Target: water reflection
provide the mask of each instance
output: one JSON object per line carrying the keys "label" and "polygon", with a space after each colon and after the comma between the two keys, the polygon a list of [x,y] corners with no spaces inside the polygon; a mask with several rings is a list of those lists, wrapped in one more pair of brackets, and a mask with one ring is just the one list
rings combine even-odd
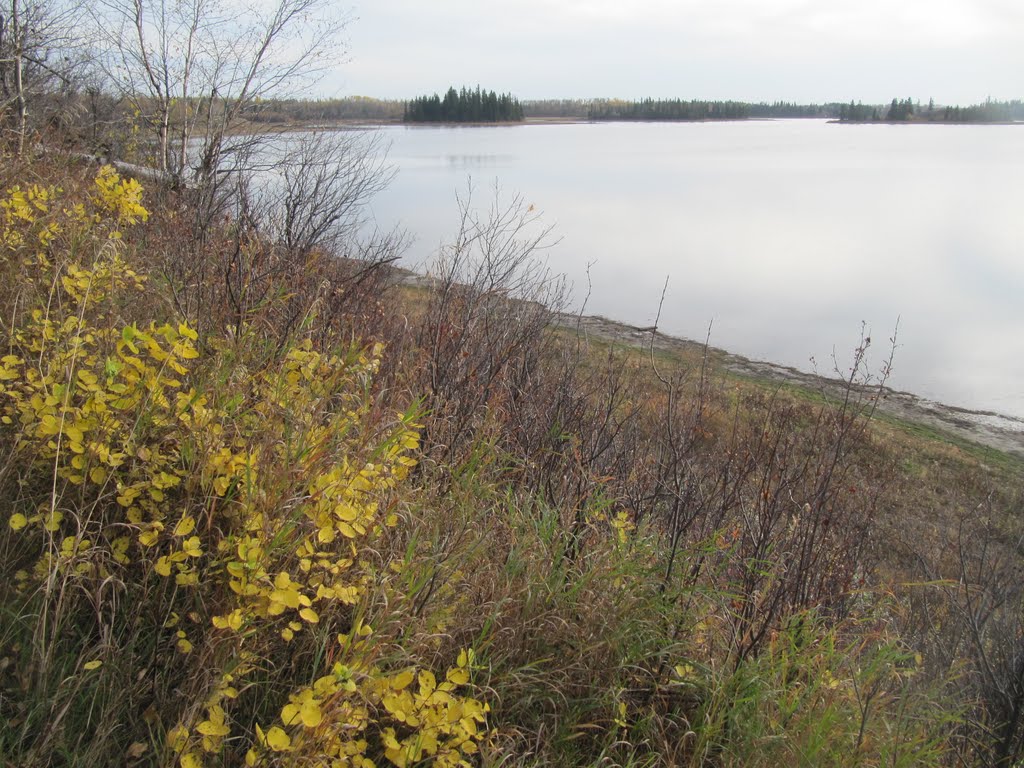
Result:
{"label": "water reflection", "polygon": [[473,177],[479,202],[490,205],[494,180],[543,209],[563,241],[546,255],[552,266],[583,287],[588,264],[592,283],[589,311],[640,325],[651,324],[666,274],[671,278],[661,327],[668,332],[700,339],[713,321],[712,343],[742,354],[810,370],[812,357],[827,370],[834,348],[847,360],[865,321],[876,342],[884,342],[901,319],[893,386],[952,404],[1024,416],[1024,305],[1024,260],[1019,213],[1024,207],[1024,126],[837,126],[814,120],[748,123],[556,125],[477,129],[387,129],[399,173],[390,189],[374,202],[374,214],[382,227],[400,221],[420,237],[409,258],[423,262],[457,224],[455,197]]}

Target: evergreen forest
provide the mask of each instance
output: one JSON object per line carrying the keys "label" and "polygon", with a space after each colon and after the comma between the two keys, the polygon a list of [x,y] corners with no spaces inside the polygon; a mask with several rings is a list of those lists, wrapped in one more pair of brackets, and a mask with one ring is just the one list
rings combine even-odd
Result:
{"label": "evergreen forest", "polygon": [[499,95],[494,91],[483,91],[478,85],[474,91],[464,86],[458,92],[451,86],[442,98],[437,94],[414,98],[405,105],[404,118],[405,122],[484,123],[511,122],[523,121],[524,117],[523,107],[517,99],[509,93]]}

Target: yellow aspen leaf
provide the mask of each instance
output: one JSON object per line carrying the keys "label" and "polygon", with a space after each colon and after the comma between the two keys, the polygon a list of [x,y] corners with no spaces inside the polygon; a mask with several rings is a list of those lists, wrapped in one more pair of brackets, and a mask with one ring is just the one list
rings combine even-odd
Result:
{"label": "yellow aspen leaf", "polygon": [[28,523],[26,516],[20,513],[13,514],[9,521],[9,525],[12,530],[17,531],[23,529]]}
{"label": "yellow aspen leaf", "polygon": [[347,538],[356,538],[357,534],[356,530],[346,522],[340,521],[337,524],[337,528],[340,533]]}
{"label": "yellow aspen leaf", "polygon": [[284,730],[277,726],[273,726],[266,732],[265,737],[267,745],[270,749],[276,752],[289,751],[291,744],[290,738]]}
{"label": "yellow aspen leaf", "polygon": [[358,510],[350,504],[341,504],[336,508],[335,513],[340,520],[348,522],[352,522],[358,518],[359,514]]}
{"label": "yellow aspen leaf", "polygon": [[48,436],[57,435],[60,431],[60,425],[57,419],[51,415],[44,415],[40,421],[38,431],[41,436]]}
{"label": "yellow aspen leaf", "polygon": [[448,671],[446,678],[448,681],[456,685],[464,685],[468,683],[469,679],[469,675],[466,669],[462,668],[455,668]]}
{"label": "yellow aspen leaf", "polygon": [[418,680],[420,688],[420,694],[425,697],[429,696],[436,688],[436,679],[433,673],[428,670],[424,670],[419,673]]}
{"label": "yellow aspen leaf", "polygon": [[319,622],[319,616],[313,609],[309,608],[304,608],[299,611],[300,616],[306,621],[310,623],[315,624]]}
{"label": "yellow aspen leaf", "polygon": [[300,604],[298,591],[294,588],[285,590],[279,589],[271,590],[270,598],[271,602],[278,605],[271,605],[271,611],[272,615],[277,615],[283,612],[283,607],[297,609]]}
{"label": "yellow aspen leaf", "polygon": [[411,669],[401,673],[392,678],[391,687],[396,691],[400,691],[407,687],[414,679],[414,673]]}
{"label": "yellow aspen leaf", "polygon": [[323,716],[319,704],[316,700],[311,698],[303,702],[299,712],[303,725],[309,728],[315,728],[322,722]]}
{"label": "yellow aspen leaf", "polygon": [[189,535],[195,529],[196,525],[195,518],[189,515],[184,515],[174,528],[173,533],[174,536],[181,537]]}
{"label": "yellow aspen leaf", "polygon": [[229,735],[230,729],[225,723],[226,716],[224,710],[219,705],[215,705],[209,708],[209,718],[198,725],[196,729],[200,734],[219,737]]}
{"label": "yellow aspen leaf", "polygon": [[281,721],[287,726],[294,725],[300,718],[300,709],[298,705],[293,703],[289,703],[282,708],[281,713]]}
{"label": "yellow aspen leaf", "polygon": [[149,547],[155,545],[159,539],[160,531],[159,527],[154,527],[142,532],[139,536],[139,542],[144,546]]}
{"label": "yellow aspen leaf", "polygon": [[95,660],[87,662],[83,665],[83,670],[93,670],[98,668],[102,666],[103,662],[99,660]]}
{"label": "yellow aspen leaf", "polygon": [[166,577],[170,576],[171,572],[171,563],[167,556],[162,556],[157,561],[153,569],[160,575]]}
{"label": "yellow aspen leaf", "polygon": [[177,642],[177,648],[180,653],[188,655],[193,650],[193,646],[191,642],[185,638],[180,638]]}
{"label": "yellow aspen leaf", "polygon": [[201,546],[201,542],[199,538],[194,536],[182,543],[183,551],[187,556],[196,558],[201,556],[203,554]]}
{"label": "yellow aspen leaf", "polygon": [[182,755],[180,759],[180,768],[203,768],[203,763],[200,757],[194,752],[189,752]]}
{"label": "yellow aspen leaf", "polygon": [[243,621],[242,613],[240,609],[236,609],[226,616],[217,616],[213,617],[213,624],[216,628],[223,629],[230,629],[236,631],[241,628]]}
{"label": "yellow aspen leaf", "polygon": [[463,715],[463,707],[457,700],[453,700],[447,708],[446,719],[449,724],[454,723],[461,719]]}

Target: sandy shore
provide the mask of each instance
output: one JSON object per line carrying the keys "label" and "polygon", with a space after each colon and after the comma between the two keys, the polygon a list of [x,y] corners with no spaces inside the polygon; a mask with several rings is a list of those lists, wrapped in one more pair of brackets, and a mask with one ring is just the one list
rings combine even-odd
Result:
{"label": "sandy shore", "polygon": [[[992,412],[968,410],[935,402],[910,393],[885,388],[878,410],[897,419],[922,425],[956,437],[1024,458],[1024,420]],[[844,382],[772,363],[753,360],[712,347],[713,358],[728,371],[738,375],[789,384],[829,394],[840,394]],[[556,315],[556,325],[573,330],[579,325],[582,332],[596,339],[646,348],[651,344],[652,332],[597,316]],[[654,346],[656,350],[673,351],[691,351],[703,349],[702,343],[654,332]]]}

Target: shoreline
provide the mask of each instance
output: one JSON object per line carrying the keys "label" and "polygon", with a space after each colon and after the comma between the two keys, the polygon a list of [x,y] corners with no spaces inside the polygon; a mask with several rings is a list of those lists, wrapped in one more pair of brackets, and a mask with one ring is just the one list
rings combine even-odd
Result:
{"label": "shoreline", "polygon": [[[930,429],[953,441],[960,440],[998,451],[1018,459],[1024,459],[1024,419],[990,411],[977,411],[945,404],[904,391],[883,387],[876,412],[904,424]],[[586,337],[642,350],[650,348],[653,340],[655,350],[667,352],[702,352],[705,343],[681,337],[671,336],[651,328],[642,328],[598,315],[584,315],[552,311],[551,328],[567,331],[578,331]],[[844,381],[824,375],[804,372],[790,366],[752,359],[712,346],[707,346],[712,357],[728,374],[743,378],[793,386],[811,392],[839,397],[846,386]],[[396,284],[429,290],[435,286],[434,279],[402,267],[394,267]],[[854,386],[862,391],[873,391],[875,387]]]}
{"label": "shoreline", "polygon": [[[884,387],[877,408],[878,412],[896,420],[924,427],[1020,458],[1024,458],[1024,419],[988,411],[977,411],[941,403],[907,392]],[[809,391],[835,395],[842,391],[845,382],[823,375],[804,372],[792,367],[765,361],[753,360],[717,347],[708,347],[714,358],[728,373],[741,377],[795,386]],[[601,316],[554,313],[553,326],[568,330],[580,329],[582,333],[597,339],[643,349],[651,346],[652,330],[640,328]],[[704,343],[680,337],[670,336],[654,330],[654,350],[666,351],[703,350]]]}

